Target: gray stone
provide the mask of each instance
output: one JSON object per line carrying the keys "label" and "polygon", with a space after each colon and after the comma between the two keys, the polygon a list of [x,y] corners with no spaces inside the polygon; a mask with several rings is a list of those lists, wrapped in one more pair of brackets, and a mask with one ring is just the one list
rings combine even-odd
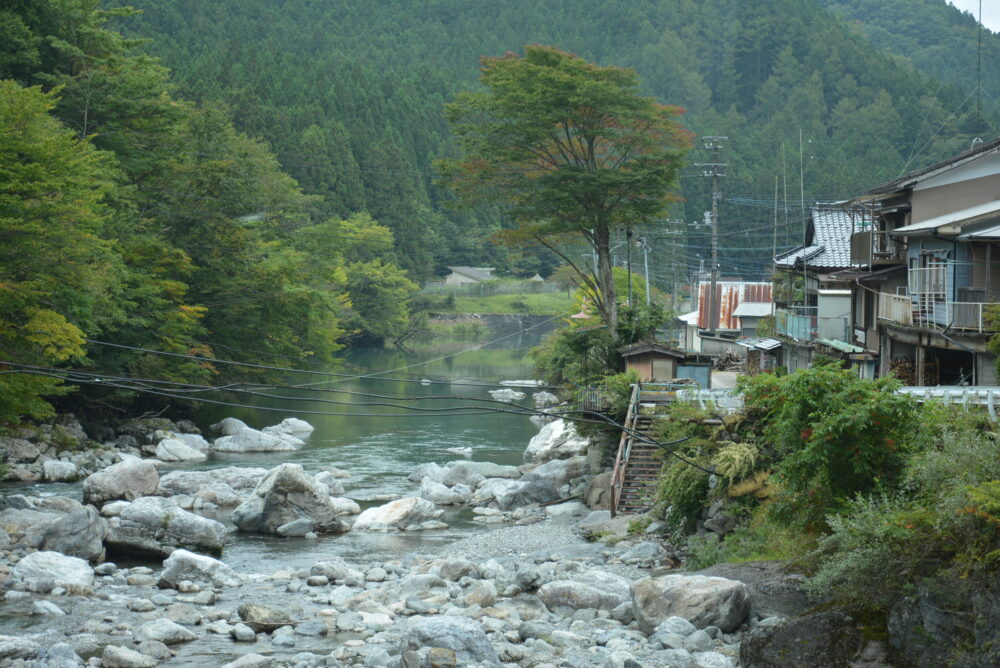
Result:
{"label": "gray stone", "polygon": [[295,646],[296,642],[292,628],[289,626],[282,626],[275,630],[272,635],[271,640],[272,645],[283,647],[291,647]]}
{"label": "gray stone", "polygon": [[0,437],[0,452],[4,457],[4,461],[9,464],[34,462],[38,458],[42,451],[39,447],[30,441],[20,438]]}
{"label": "gray stone", "polygon": [[162,642],[155,640],[146,640],[139,643],[136,650],[146,655],[162,661],[174,657],[174,652]]}
{"label": "gray stone", "polygon": [[153,668],[159,663],[156,659],[131,649],[125,647],[113,645],[107,645],[104,649],[101,658],[101,666],[104,668]]}
{"label": "gray stone", "polygon": [[648,541],[644,541],[637,544],[621,554],[620,559],[626,563],[632,563],[652,560],[657,558],[663,554],[663,548],[659,544]]}
{"label": "gray stone", "polygon": [[819,668],[847,667],[862,648],[862,632],[849,616],[837,610],[827,610],[788,620],[784,625],[773,627],[758,627],[742,639],[740,650],[740,664],[746,668],[783,668],[787,666],[809,666]]}
{"label": "gray stone", "polygon": [[167,645],[196,640],[199,636],[177,623],[168,619],[159,619],[142,624],[133,634],[137,642],[152,640],[161,642]]}
{"label": "gray stone", "polygon": [[467,493],[463,494],[439,482],[436,482],[428,477],[422,481],[419,492],[420,497],[438,505],[457,505],[465,503],[469,500],[471,494]]}
{"label": "gray stone", "polygon": [[221,554],[227,534],[225,526],[219,522],[186,511],[170,500],[159,497],[143,497],[135,500],[122,510],[119,515],[108,520],[108,535],[106,541],[108,546],[119,552],[164,558],[179,548],[217,555]]}
{"label": "gray stone", "polygon": [[23,659],[33,657],[38,654],[40,648],[39,644],[28,639],[12,636],[0,635],[0,660]]}
{"label": "gray stone", "polygon": [[89,476],[83,481],[83,502],[99,507],[108,501],[120,499],[131,501],[137,498],[155,494],[160,479],[152,462],[136,459],[120,462]]}
{"label": "gray stone", "polygon": [[314,526],[312,518],[303,517],[291,521],[278,527],[275,532],[280,536],[287,537],[301,537],[313,531]]}
{"label": "gray stone", "polygon": [[342,582],[348,580],[363,582],[364,578],[363,574],[358,570],[353,568],[342,559],[337,558],[325,561],[318,562],[311,567],[310,571],[310,575],[315,576],[324,576],[331,582]]}
{"label": "gray stone", "polygon": [[714,646],[712,639],[704,630],[697,630],[684,639],[684,648],[693,653],[704,652],[711,650]]}
{"label": "gray stone", "polygon": [[104,558],[105,550],[103,542],[108,529],[105,520],[99,517],[94,508],[63,497],[58,505],[47,499],[36,507],[9,507],[0,513],[0,524],[3,528],[7,544],[30,549],[56,552],[85,559],[89,561],[99,561]]}
{"label": "gray stone", "polygon": [[686,619],[676,616],[668,617],[656,627],[654,634],[658,635],[663,633],[676,634],[686,637],[694,633],[699,629]]}
{"label": "gray stone", "polygon": [[194,580],[210,582],[216,585],[225,586],[234,586],[239,584],[240,580],[227,565],[211,557],[197,554],[181,549],[177,549],[163,562],[164,568],[159,577],[160,584],[175,588],[182,580]]}
{"label": "gray stone", "polygon": [[33,608],[33,614],[45,616],[65,616],[66,612],[62,610],[59,606],[52,602],[47,600],[34,601]]}
{"label": "gray stone", "polygon": [[270,668],[273,664],[272,658],[254,653],[250,653],[244,655],[233,661],[223,665],[223,668]]}
{"label": "gray stone", "polygon": [[326,485],[331,496],[341,496],[346,492],[343,484],[334,473],[327,471],[320,471],[315,476],[316,482]]}
{"label": "gray stone", "polygon": [[272,632],[284,626],[291,626],[294,622],[286,611],[273,607],[260,604],[245,603],[238,607],[237,613],[246,625],[256,632]]}
{"label": "gray stone", "polygon": [[591,570],[574,576],[574,580],[560,580],[547,583],[541,586],[538,591],[538,598],[553,612],[563,608],[578,609],[599,609],[611,611],[629,600],[629,580],[611,573],[595,570]]}
{"label": "gray stone", "polygon": [[339,519],[337,509],[331,502],[327,488],[305,473],[300,465],[285,463],[269,471],[248,499],[232,512],[232,520],[242,531],[265,533],[275,533],[279,527],[295,520],[307,518],[313,522],[313,531],[320,533],[332,533],[346,531],[349,527]]}
{"label": "gray stone", "polygon": [[706,651],[694,655],[695,664],[696,668],[737,668],[737,664],[735,660],[730,657],[714,651]]}
{"label": "gray stone", "polygon": [[631,584],[632,599],[640,629],[647,634],[669,616],[679,616],[689,620],[697,627],[717,626],[727,633],[736,630],[743,623],[750,611],[750,600],[745,585],[741,582],[708,576],[672,574],[658,577],[646,577]]}
{"label": "gray stone", "polygon": [[455,652],[460,662],[478,661],[491,665],[499,665],[499,660],[493,647],[480,624],[473,619],[448,615],[432,616],[414,616],[407,621],[402,634],[405,649],[418,649],[426,647],[448,649]]}
{"label": "gray stone", "polygon": [[132,437],[142,443],[151,443],[151,440],[156,431],[178,431],[176,426],[170,419],[159,417],[152,418],[135,418],[123,421],[117,426],[116,431],[118,434]]}
{"label": "gray stone", "polygon": [[61,642],[41,648],[39,651],[37,660],[31,664],[31,668],[81,668],[85,665],[73,646],[65,642]]}
{"label": "gray stone", "polygon": [[609,471],[600,473],[592,478],[588,484],[584,494],[584,501],[588,507],[596,511],[608,511],[610,508],[613,473]]}
{"label": "gray stone", "polygon": [[206,471],[171,471],[161,476],[156,495],[168,497],[179,495],[187,495],[224,506],[237,505],[256,488],[268,471],[262,468],[224,467]]}
{"label": "gray stone", "polygon": [[545,482],[537,480],[533,481],[518,481],[507,489],[502,495],[495,498],[501,511],[507,511],[527,505],[545,503],[557,500],[561,497],[558,489]]}
{"label": "gray stone", "polygon": [[256,634],[252,628],[242,623],[236,623],[231,630],[231,634],[235,641],[240,642],[256,642]]}

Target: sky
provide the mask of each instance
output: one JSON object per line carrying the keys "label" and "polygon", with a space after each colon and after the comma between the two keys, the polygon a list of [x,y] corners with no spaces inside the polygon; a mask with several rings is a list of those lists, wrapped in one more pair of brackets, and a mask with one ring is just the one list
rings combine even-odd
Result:
{"label": "sky", "polygon": [[[993,32],[1000,33],[1000,0],[982,0],[982,21],[984,26]],[[978,17],[979,11],[979,0],[948,0],[950,4],[964,11],[970,12],[974,17]]]}

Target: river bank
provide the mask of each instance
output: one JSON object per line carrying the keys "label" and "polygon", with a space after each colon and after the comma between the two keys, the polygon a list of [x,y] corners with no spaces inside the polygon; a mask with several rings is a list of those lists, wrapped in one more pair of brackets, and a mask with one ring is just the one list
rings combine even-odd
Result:
{"label": "river bank", "polygon": [[[322,559],[309,564],[235,570],[222,561],[187,550],[207,545],[182,542],[189,519],[180,506],[208,515],[224,502],[223,484],[245,503],[264,485],[262,480],[248,494],[249,482],[271,474],[244,468],[242,484],[232,471],[216,470],[214,482],[187,495],[177,482],[192,472],[174,471],[156,479],[155,493],[183,492],[161,497],[140,496],[130,502],[113,498],[153,492],[130,491],[143,477],[119,477],[111,487],[84,482],[84,498],[98,505],[113,534],[116,520],[138,504],[176,504],[158,537],[172,536],[166,560],[114,565],[91,544],[88,565],[82,518],[95,519],[95,508],[58,500],[8,495],[1,513],[7,526],[24,513],[64,512],[64,537],[75,535],[61,550],[83,554],[83,559],[45,548],[35,552],[20,540],[32,532],[10,534],[0,560],[4,583],[5,636],[0,641],[2,665],[88,665],[119,666],[188,665],[280,666],[633,665],[737,666],[740,631],[757,624],[745,586],[734,579],[685,580],[685,614],[697,622],[684,621],[659,595],[647,595],[677,576],[659,574],[669,554],[654,536],[627,536],[627,520],[610,521],[607,511],[593,512],[578,501],[547,506],[510,494],[514,491],[580,496],[584,491],[571,472],[586,466],[588,444],[565,425],[550,422],[527,447],[523,468],[459,460],[446,467],[431,463],[409,476],[418,498],[469,493],[462,505],[472,505],[485,530],[426,552],[412,551],[397,559],[373,560]],[[152,462],[119,453],[120,463],[89,477],[90,481],[122,465],[135,470]],[[366,525],[377,534],[415,528],[373,519]],[[583,535],[617,535],[613,545],[587,542]],[[327,470],[325,492],[336,491],[337,476]],[[354,518],[352,533],[362,531],[363,514]],[[504,477],[486,479],[478,470]],[[445,526],[433,525],[427,529],[446,532]],[[369,509],[375,514],[393,503]],[[297,466],[283,463],[272,471]]]}

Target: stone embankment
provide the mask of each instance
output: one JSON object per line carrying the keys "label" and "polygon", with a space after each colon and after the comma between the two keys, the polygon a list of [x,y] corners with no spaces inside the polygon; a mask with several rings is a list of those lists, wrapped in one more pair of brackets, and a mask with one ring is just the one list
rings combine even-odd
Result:
{"label": "stone embankment", "polygon": [[[412,473],[413,495],[365,510],[344,495],[349,473],[333,468],[311,473],[289,462],[269,470],[233,467],[204,471],[157,471],[164,454],[195,457],[184,448],[200,453],[299,448],[312,428],[297,419],[258,431],[232,418],[213,426],[214,442],[202,438],[193,425],[156,420],[126,422],[101,448],[64,448],[42,428],[1,444],[18,480],[46,479],[52,461],[74,466],[83,483],[83,504],[68,498],[7,495],[0,503],[0,570],[7,635],[0,635],[0,666],[231,666],[352,666],[418,668],[453,666],[559,666],[727,668],[738,667],[741,641],[751,629],[773,628],[805,606],[793,582],[777,605],[766,588],[745,585],[737,568],[729,577],[673,572],[677,556],[652,533],[628,536],[628,521],[602,510],[608,477],[600,468],[601,454],[562,420],[549,421],[527,447],[522,467],[470,461],[421,465]],[[359,564],[336,558],[315,562],[310,568],[237,572],[225,564],[225,544],[244,532],[309,538],[321,533],[445,531],[441,505],[469,505],[477,520],[492,530],[446,544],[441,554],[411,554],[401,559]],[[121,567],[108,560],[122,556],[148,565]],[[587,542],[583,535],[613,537],[611,544]],[[61,429],[79,436],[72,421],[64,420]]]}

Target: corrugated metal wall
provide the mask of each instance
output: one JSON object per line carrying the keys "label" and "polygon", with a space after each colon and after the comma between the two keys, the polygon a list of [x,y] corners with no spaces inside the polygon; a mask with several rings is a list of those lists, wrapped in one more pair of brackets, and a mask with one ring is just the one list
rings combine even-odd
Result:
{"label": "corrugated metal wall", "polygon": [[[717,297],[716,302],[719,306],[719,319],[714,329],[729,330],[739,330],[741,326],[740,319],[732,314],[741,303],[748,302],[770,303],[772,298],[772,284],[768,282],[746,282],[718,281],[717,286]],[[698,323],[699,329],[706,330],[712,329],[709,322],[710,314],[709,310],[711,286],[710,282],[701,282],[699,286],[698,309]]]}

